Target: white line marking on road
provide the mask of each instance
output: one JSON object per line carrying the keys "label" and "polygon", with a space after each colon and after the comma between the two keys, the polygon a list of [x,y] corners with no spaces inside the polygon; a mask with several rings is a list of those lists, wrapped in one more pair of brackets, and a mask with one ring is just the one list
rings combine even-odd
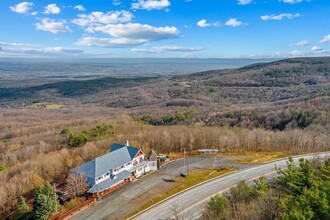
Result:
{"label": "white line marking on road", "polygon": [[201,216],[197,216],[197,218],[194,218],[194,216],[199,215],[200,212],[201,214],[201,211],[199,211],[195,213],[188,219],[197,219]]}
{"label": "white line marking on road", "polygon": [[[213,197],[218,194],[220,194],[238,185],[236,184],[233,185],[214,194],[198,202],[183,210],[179,213],[178,213],[179,215],[185,212],[195,206],[199,205],[204,202],[208,200],[212,197]],[[273,172],[266,173],[263,175],[267,176],[271,174],[276,173],[276,171],[271,171]],[[246,181],[252,181],[261,177],[259,176],[252,178]]]}
{"label": "white line marking on road", "polygon": [[164,215],[167,211],[167,210],[159,214],[160,216]]}
{"label": "white line marking on road", "polygon": [[212,188],[208,188],[210,189],[204,190],[204,192],[208,192],[212,190]]}
{"label": "white line marking on road", "polygon": [[182,204],[183,204],[189,200],[190,199],[187,199],[183,201]]}

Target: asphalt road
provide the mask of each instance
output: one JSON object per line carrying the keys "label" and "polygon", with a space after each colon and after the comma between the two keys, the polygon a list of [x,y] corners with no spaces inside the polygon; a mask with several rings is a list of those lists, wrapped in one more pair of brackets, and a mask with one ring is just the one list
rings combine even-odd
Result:
{"label": "asphalt road", "polygon": [[[286,168],[286,159],[278,161],[266,164],[260,165],[250,168],[244,168],[235,173],[227,175],[222,177],[198,186],[190,190],[184,192],[136,216],[132,219],[136,220],[177,219],[198,219],[202,214],[203,208],[206,202],[213,196],[218,193],[221,193],[227,190],[231,187],[243,180],[250,180],[258,177],[263,175],[268,176],[276,176],[275,166],[282,168]],[[300,158],[312,159],[315,156],[303,156],[301,157],[295,157],[296,162]],[[330,156],[330,153],[320,154],[320,157]]]}
{"label": "asphalt road", "polygon": [[[112,220],[119,219],[134,210],[138,208],[148,201],[155,197],[159,194],[172,188],[176,184],[176,179],[179,178],[179,172],[183,166],[183,161],[174,161],[164,166],[158,171],[140,179],[136,182],[128,184],[110,194],[92,206],[74,215],[71,219],[77,220],[86,219],[91,220],[108,219]],[[216,167],[222,165],[233,166],[239,169],[245,169],[254,165],[243,164],[232,162],[233,157],[225,156],[226,157],[194,157],[188,158],[190,170],[202,169]]]}

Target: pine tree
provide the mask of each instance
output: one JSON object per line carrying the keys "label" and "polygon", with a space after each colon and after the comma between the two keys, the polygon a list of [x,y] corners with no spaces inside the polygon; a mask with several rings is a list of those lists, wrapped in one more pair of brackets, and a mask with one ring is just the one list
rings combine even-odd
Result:
{"label": "pine tree", "polygon": [[35,219],[41,220],[45,220],[49,218],[48,217],[59,209],[59,204],[57,198],[57,196],[52,186],[48,183],[47,183],[43,185],[39,187],[38,187],[35,193],[35,198],[33,206],[33,210]]}
{"label": "pine tree", "polygon": [[20,196],[18,200],[18,209],[20,214],[25,214],[23,213],[29,212],[30,208],[26,203],[25,198],[22,196]]}
{"label": "pine tree", "polygon": [[269,190],[269,186],[268,185],[265,177],[263,176],[261,177],[257,180],[254,181],[254,186],[252,188],[252,195],[254,198],[258,198],[259,196],[263,196],[267,194]]}

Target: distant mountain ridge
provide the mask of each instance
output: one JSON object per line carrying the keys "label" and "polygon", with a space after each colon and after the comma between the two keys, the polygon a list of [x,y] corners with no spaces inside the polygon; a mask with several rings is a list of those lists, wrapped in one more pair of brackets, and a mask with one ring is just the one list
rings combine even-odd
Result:
{"label": "distant mountain ridge", "polygon": [[235,69],[216,70],[171,77],[149,77],[127,78],[116,78],[112,77],[92,79],[76,80],[66,80],[37,86],[13,88],[0,88],[0,105],[14,105],[19,106],[23,103],[29,103],[43,101],[64,101],[68,99],[73,99],[83,103],[102,105],[113,107],[131,108],[136,107],[143,107],[151,105],[164,106],[219,106],[227,104],[248,104],[269,102],[321,95],[329,92],[330,72],[330,57],[318,57],[316,58],[299,58],[287,59],[268,63],[254,64]]}

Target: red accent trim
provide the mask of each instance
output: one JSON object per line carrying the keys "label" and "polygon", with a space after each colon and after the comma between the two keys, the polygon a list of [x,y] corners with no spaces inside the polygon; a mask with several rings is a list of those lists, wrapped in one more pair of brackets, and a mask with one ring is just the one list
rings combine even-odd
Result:
{"label": "red accent trim", "polygon": [[136,154],[134,158],[138,157],[139,156],[143,155],[145,154],[141,151],[143,150],[139,150],[137,154]]}

